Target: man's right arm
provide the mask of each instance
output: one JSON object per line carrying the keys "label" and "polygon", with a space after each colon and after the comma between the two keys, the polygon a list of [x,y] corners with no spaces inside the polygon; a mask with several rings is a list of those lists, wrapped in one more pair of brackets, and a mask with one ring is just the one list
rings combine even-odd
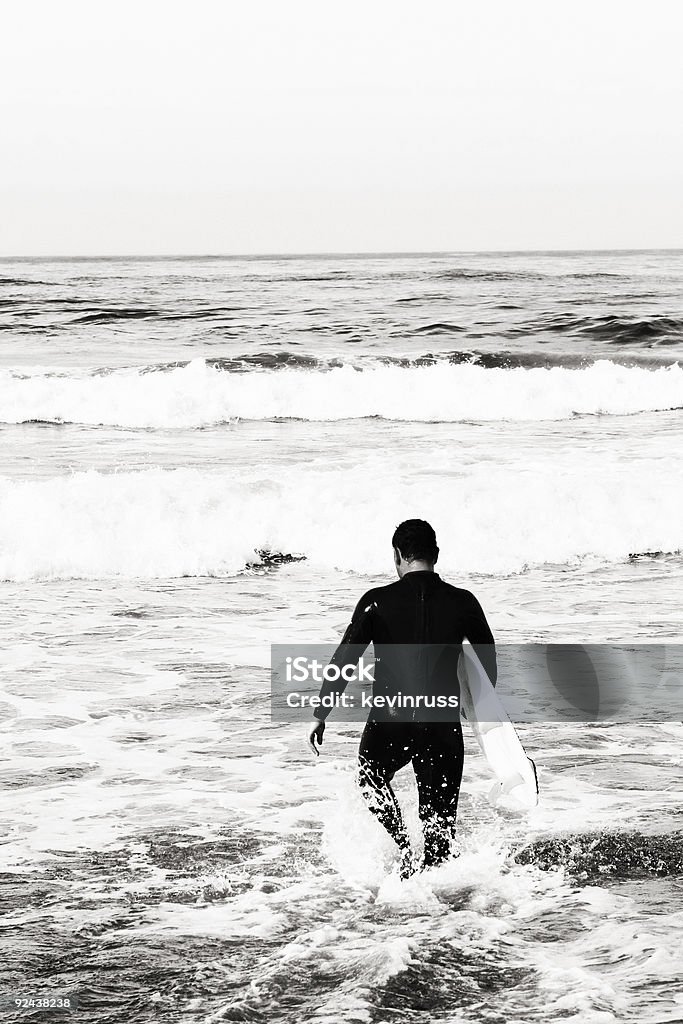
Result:
{"label": "man's right arm", "polygon": [[494,638],[480,603],[472,594],[468,592],[468,606],[465,616],[464,631],[466,637],[472,645],[494,688],[497,681],[497,662]]}

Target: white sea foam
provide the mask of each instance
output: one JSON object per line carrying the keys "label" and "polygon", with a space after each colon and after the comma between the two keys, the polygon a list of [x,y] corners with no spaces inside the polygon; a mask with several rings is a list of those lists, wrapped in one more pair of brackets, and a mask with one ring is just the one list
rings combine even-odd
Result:
{"label": "white sea foam", "polygon": [[626,464],[595,457],[584,449],[566,456],[558,473],[545,457],[522,468],[483,464],[461,467],[458,473],[405,474],[379,456],[353,469],[332,471],[305,466],[285,477],[264,476],[258,469],[236,473],[182,469],[105,474],[92,471],[31,482],[0,478],[0,579],[123,577],[152,578],[187,575],[231,574],[243,569],[262,550],[302,555],[320,567],[379,573],[385,567],[387,541],[399,517],[425,516],[445,539],[442,567],[457,566],[459,572],[515,572],[532,565],[571,564],[585,557],[618,562],[634,552],[683,549],[683,529],[680,513],[680,469],[674,455],[632,459]]}
{"label": "white sea foam", "polygon": [[253,420],[284,418],[329,421],[376,416],[396,421],[455,422],[466,420],[561,420],[579,414],[627,414],[683,407],[683,368],[677,364],[656,369],[626,367],[603,360],[584,368],[485,368],[477,365],[441,363],[424,367],[369,366],[361,371],[348,365],[330,370],[291,369],[229,372],[197,359],[184,366],[162,371],[145,368],[118,370],[105,375],[64,376],[32,371],[23,376],[0,370],[0,422],[17,423],[36,420],[149,428],[190,428],[238,419]]}

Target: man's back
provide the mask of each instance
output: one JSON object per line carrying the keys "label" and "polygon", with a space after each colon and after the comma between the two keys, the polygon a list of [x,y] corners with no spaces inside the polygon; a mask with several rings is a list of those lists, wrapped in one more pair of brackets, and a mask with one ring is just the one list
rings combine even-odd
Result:
{"label": "man's back", "polygon": [[[357,659],[368,644],[450,644],[461,645],[465,637],[474,646],[492,682],[496,683],[496,661],[493,635],[480,604],[470,591],[447,584],[435,571],[410,571],[394,583],[367,591],[358,603],[334,660],[338,663]],[[354,650],[344,651],[346,645],[351,645]]]}
{"label": "man's back", "polygon": [[[493,636],[480,604],[470,591],[447,584],[432,570],[408,572],[395,582],[366,592],[356,606],[352,619],[330,663],[340,669],[357,663],[369,644],[373,643],[376,658],[373,697],[387,697],[400,692],[426,696],[445,695],[459,696],[457,665],[462,643],[465,638],[472,644],[493,684],[497,681],[496,655]],[[331,680],[324,683],[319,693],[323,704],[313,712],[316,718],[324,722],[330,711],[328,700],[345,689],[345,683]],[[373,717],[394,717],[394,712],[387,714],[379,711]]]}

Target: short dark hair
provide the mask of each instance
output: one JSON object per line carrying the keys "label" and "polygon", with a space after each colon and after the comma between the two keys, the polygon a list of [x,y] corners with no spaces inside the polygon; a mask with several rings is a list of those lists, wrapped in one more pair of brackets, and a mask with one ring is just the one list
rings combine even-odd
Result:
{"label": "short dark hair", "polygon": [[412,519],[402,522],[396,529],[392,538],[392,546],[398,549],[404,560],[408,561],[419,560],[435,564],[438,558],[439,550],[437,545],[435,532],[429,523],[420,519]]}

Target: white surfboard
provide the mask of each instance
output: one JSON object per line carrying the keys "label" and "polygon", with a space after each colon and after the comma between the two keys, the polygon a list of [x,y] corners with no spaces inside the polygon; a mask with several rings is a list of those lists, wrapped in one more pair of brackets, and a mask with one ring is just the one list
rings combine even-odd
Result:
{"label": "white surfboard", "polygon": [[476,653],[470,644],[465,642],[458,666],[458,676],[461,692],[461,706],[485,758],[497,780],[487,797],[492,805],[506,810],[528,811],[538,804],[538,785],[534,762],[527,756],[515,729],[508,717]]}

